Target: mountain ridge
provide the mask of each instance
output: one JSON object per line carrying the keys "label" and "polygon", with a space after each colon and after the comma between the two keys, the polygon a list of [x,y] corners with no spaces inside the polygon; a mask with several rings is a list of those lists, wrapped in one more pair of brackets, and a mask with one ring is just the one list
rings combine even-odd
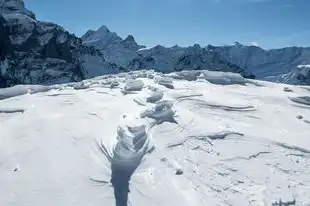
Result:
{"label": "mountain ridge", "polygon": [[150,69],[164,73],[185,70],[207,70],[239,73],[244,77],[283,83],[310,85],[310,73],[308,68],[300,65],[309,65],[310,48],[292,47],[281,49],[266,50],[255,46],[245,46],[237,42],[233,45],[219,46],[201,46],[197,44],[187,47],[181,47],[177,45],[170,47],[166,47],[159,45],[149,48],[137,43],[133,35],[122,38],[116,33],[109,30],[107,26],[102,26],[96,30],[88,30],[80,39],[55,23],[38,20],[33,12],[26,8],[23,0],[6,0],[1,3],[0,24],[0,68],[0,87],[6,87],[18,84],[50,84],[70,82],[107,74],[114,74],[124,71],[129,71],[145,69]]}
{"label": "mountain ridge", "polygon": [[82,40],[55,23],[37,20],[33,12],[25,8],[24,0],[7,0],[2,2],[0,16],[1,60],[0,65],[1,69],[0,78],[0,87],[6,87],[18,84],[49,84],[75,81],[79,81],[83,79],[105,74],[110,73],[117,73],[121,69],[117,65],[106,60],[101,52],[93,47],[88,47],[82,44]]}
{"label": "mountain ridge", "polygon": [[[215,46],[211,45],[203,46],[197,44],[187,47],[181,47],[177,45],[170,47],[166,47],[159,45],[149,48],[143,48],[138,50],[135,48],[127,48],[126,52],[116,43],[111,43],[112,49],[108,45],[104,48],[100,47],[95,41],[90,45],[99,49],[106,54],[107,59],[117,64],[120,64],[129,70],[135,70],[142,66],[143,69],[150,68],[162,72],[170,72],[180,70],[181,65],[188,67],[182,69],[209,69],[213,70],[214,68],[206,65],[204,61],[214,62],[214,53],[220,66],[220,60],[228,64],[232,64],[236,67],[240,67],[237,72],[241,71],[245,76],[262,80],[292,84],[310,84],[310,74],[300,67],[300,65],[306,65],[310,63],[310,47],[299,47],[295,46],[278,49],[264,49],[258,46],[250,45],[244,45],[238,42],[231,45]],[[96,34],[96,38],[106,42],[105,36],[100,37],[97,31],[92,31]],[[104,26],[109,32],[117,36],[116,32],[112,32],[105,26]],[[184,65],[184,54],[186,59],[188,65]],[[224,70],[228,70],[234,72],[234,69],[229,69],[225,68]],[[287,79],[288,75],[292,78]],[[89,43],[83,41],[86,45]],[[284,75],[287,80],[284,81]],[[112,55],[116,53],[118,55]]]}

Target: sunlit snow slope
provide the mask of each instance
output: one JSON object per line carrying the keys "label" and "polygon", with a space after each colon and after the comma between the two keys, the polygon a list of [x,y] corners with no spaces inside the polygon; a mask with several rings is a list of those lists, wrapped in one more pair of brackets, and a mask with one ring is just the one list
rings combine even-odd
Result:
{"label": "sunlit snow slope", "polygon": [[129,205],[140,206],[202,206],[231,205],[235,206],[252,205],[280,205],[280,202],[287,205],[310,205],[310,87],[303,87],[246,80],[236,74],[203,71],[175,73],[168,75],[157,74],[150,71],[143,71],[113,76],[100,77],[79,83],[47,87],[35,86],[18,86],[0,90],[0,206],[108,206],[112,205],[123,206]]}

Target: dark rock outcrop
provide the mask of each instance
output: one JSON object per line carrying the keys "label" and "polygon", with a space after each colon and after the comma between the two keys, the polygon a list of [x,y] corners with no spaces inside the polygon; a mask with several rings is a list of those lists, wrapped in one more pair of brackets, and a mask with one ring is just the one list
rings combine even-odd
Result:
{"label": "dark rock outcrop", "polygon": [[117,72],[120,68],[116,65],[105,60],[102,53],[94,48],[83,45],[81,39],[66,31],[61,27],[56,24],[50,22],[38,21],[33,13],[25,8],[23,0],[6,0],[2,1],[0,17],[0,65],[1,69],[0,78],[0,86],[5,87],[17,84],[43,84],[60,83],[72,81],[77,81],[98,75]]}

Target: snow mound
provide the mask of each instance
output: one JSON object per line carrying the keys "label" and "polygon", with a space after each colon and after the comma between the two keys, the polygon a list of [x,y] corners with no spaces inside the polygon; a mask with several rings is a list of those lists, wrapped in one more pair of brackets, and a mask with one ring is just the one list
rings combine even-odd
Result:
{"label": "snow mound", "polygon": [[141,91],[144,85],[143,81],[141,80],[129,80],[126,84],[123,90],[123,93],[127,94],[129,93],[138,92],[136,91]]}
{"label": "snow mound", "polygon": [[158,124],[165,122],[169,122],[174,123],[176,122],[175,118],[174,120],[175,112],[172,107],[173,107],[173,103],[169,101],[165,100],[163,100],[156,103],[156,104],[147,109],[143,112],[140,114],[141,118],[143,118],[147,117],[155,120],[157,124]]}
{"label": "snow mound", "polygon": [[158,91],[157,88],[154,92],[154,90],[150,90],[149,94],[146,99],[146,101],[151,103],[155,103],[163,98],[164,94],[162,91]]}
{"label": "snow mound", "polygon": [[303,96],[299,97],[292,97],[290,98],[292,101],[302,105],[309,106],[310,106],[310,96]]}
{"label": "snow mound", "polygon": [[199,71],[187,71],[175,72],[168,74],[163,75],[167,78],[162,78],[157,82],[160,84],[168,84],[172,82],[172,79],[180,80],[195,81],[198,79],[204,79],[213,84],[228,85],[237,84],[244,85],[250,81],[242,77],[240,74],[228,72],[220,72],[214,71],[203,70]]}
{"label": "snow mound", "polygon": [[1,100],[9,98],[26,94],[33,94],[41,92],[45,92],[55,88],[57,88],[57,86],[51,86],[33,85],[15,85],[17,86],[1,89],[0,90],[0,100]]}
{"label": "snow mound", "polygon": [[247,82],[246,81],[240,74],[233,73],[229,73],[208,71],[202,71],[200,78],[204,79],[208,81],[213,84],[228,85],[235,84],[239,84],[243,85]]}
{"label": "snow mound", "polygon": [[177,79],[191,81],[195,81],[199,78],[197,77],[202,73],[198,71],[180,71],[182,72],[178,72],[166,75],[167,76],[172,77],[170,78]]}
{"label": "snow mound", "polygon": [[168,88],[172,89],[174,88],[173,83],[173,79],[169,77],[164,77],[161,76],[157,77],[153,80],[160,85],[162,85]]}
{"label": "snow mound", "polygon": [[148,103],[155,103],[159,101],[163,98],[164,94],[164,92],[159,90],[158,88],[151,86],[149,86],[135,98],[135,100],[138,104],[145,105]]}
{"label": "snow mound", "polygon": [[111,146],[107,147],[101,142],[101,146],[104,153],[107,158],[111,163],[112,167],[116,167],[124,171],[128,170],[133,171],[137,168],[140,163],[142,159],[148,152],[152,150],[153,146],[150,141],[150,134],[147,130],[147,126],[137,118],[125,115],[117,129],[117,136],[115,140]]}

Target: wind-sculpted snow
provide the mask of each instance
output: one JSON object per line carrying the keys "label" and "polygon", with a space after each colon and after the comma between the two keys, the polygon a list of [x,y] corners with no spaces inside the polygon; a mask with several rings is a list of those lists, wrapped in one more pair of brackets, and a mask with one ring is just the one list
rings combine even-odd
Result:
{"label": "wind-sculpted snow", "polygon": [[155,87],[151,86],[148,86],[145,90],[140,93],[134,100],[135,101],[139,104],[144,106],[148,103],[155,103],[159,101],[163,98],[164,94],[164,92]]}
{"label": "wind-sculpted snow", "polygon": [[195,81],[199,78],[197,77],[200,76],[201,72],[199,71],[180,71],[182,72],[178,72],[165,75],[171,77],[174,79],[186,80],[191,81]]}
{"label": "wind-sculpted snow", "polygon": [[159,91],[156,89],[153,90],[152,89],[146,99],[147,102],[154,103],[162,99],[164,95],[165,94],[161,91]]}
{"label": "wind-sculpted snow", "polygon": [[141,91],[144,85],[143,81],[139,80],[129,80],[126,84],[123,90],[123,93],[127,94],[128,93],[133,93],[139,91]]}
{"label": "wind-sculpted snow", "polygon": [[137,168],[145,154],[153,148],[150,145],[150,140],[149,136],[150,134],[146,125],[139,123],[137,118],[132,118],[125,116],[125,122],[118,126],[117,131],[117,135],[115,145],[112,141],[112,145],[110,147],[106,147],[101,141],[101,146],[105,155],[110,162],[117,167],[122,168],[125,170],[132,170],[133,168]]}
{"label": "wind-sculpted snow", "polygon": [[203,71],[201,76],[199,77],[205,79],[211,83],[216,84],[228,85],[233,84],[239,84],[243,85],[246,83],[246,79],[243,78],[240,74],[230,73],[219,72],[207,71]]}
{"label": "wind-sculpted snow", "polygon": [[110,146],[106,146],[102,141],[99,147],[111,164],[111,182],[114,189],[115,203],[116,206],[127,206],[129,189],[129,183],[130,179],[134,172],[141,163],[143,157],[154,149],[154,147],[150,141],[150,133],[144,124],[139,122],[138,118],[131,118],[125,115],[123,125],[119,125],[117,129],[117,133],[116,142]]}
{"label": "wind-sculpted snow", "polygon": [[219,72],[203,70],[201,71],[183,71],[164,75],[173,79],[182,80],[195,81],[198,79],[204,79],[213,84],[228,85],[236,84],[245,85],[246,83],[250,83],[252,82],[244,78],[239,74],[226,72]]}
{"label": "wind-sculpted snow", "polygon": [[53,86],[49,86],[33,85],[19,85],[12,87],[8,88],[0,89],[0,100],[9,98],[21,95],[27,94],[32,94],[41,92],[45,92],[50,90],[54,88]]}
{"label": "wind-sculpted snow", "polygon": [[173,84],[173,80],[172,78],[159,76],[159,77],[156,78],[155,81],[157,83],[160,85],[162,85],[170,89],[173,89],[174,88]]}
{"label": "wind-sculpted snow", "polygon": [[[295,202],[295,205],[307,205],[310,201],[310,149],[309,129],[310,111],[306,103],[309,95],[308,87],[289,86],[290,92],[285,92],[287,85],[254,81],[250,83],[232,80],[227,83],[211,83],[203,77],[203,71],[169,75],[147,71],[133,72],[102,76],[80,82],[46,87],[42,90],[19,85],[18,92],[10,92],[6,89],[0,89],[0,93],[7,98],[0,101],[0,205],[24,205],[29,203],[33,206],[73,205],[78,206],[108,205],[125,206],[169,206],[173,205],[182,206],[229,205],[235,206],[284,204]],[[228,77],[226,73],[217,73],[216,76]]]}
{"label": "wind-sculpted snow", "polygon": [[0,113],[4,113],[8,114],[13,113],[22,113],[26,110],[22,109],[18,109],[6,108],[7,109],[0,108]]}
{"label": "wind-sculpted snow", "polygon": [[294,97],[290,98],[292,101],[302,105],[310,106],[310,96],[303,96],[301,97]]}
{"label": "wind-sculpted snow", "polygon": [[166,122],[164,121],[175,123],[176,121],[174,118],[175,112],[173,109],[173,103],[169,101],[165,100],[158,102],[153,106],[147,109],[143,112],[140,114],[141,118],[143,118],[147,117],[155,120],[157,124],[161,123]]}

